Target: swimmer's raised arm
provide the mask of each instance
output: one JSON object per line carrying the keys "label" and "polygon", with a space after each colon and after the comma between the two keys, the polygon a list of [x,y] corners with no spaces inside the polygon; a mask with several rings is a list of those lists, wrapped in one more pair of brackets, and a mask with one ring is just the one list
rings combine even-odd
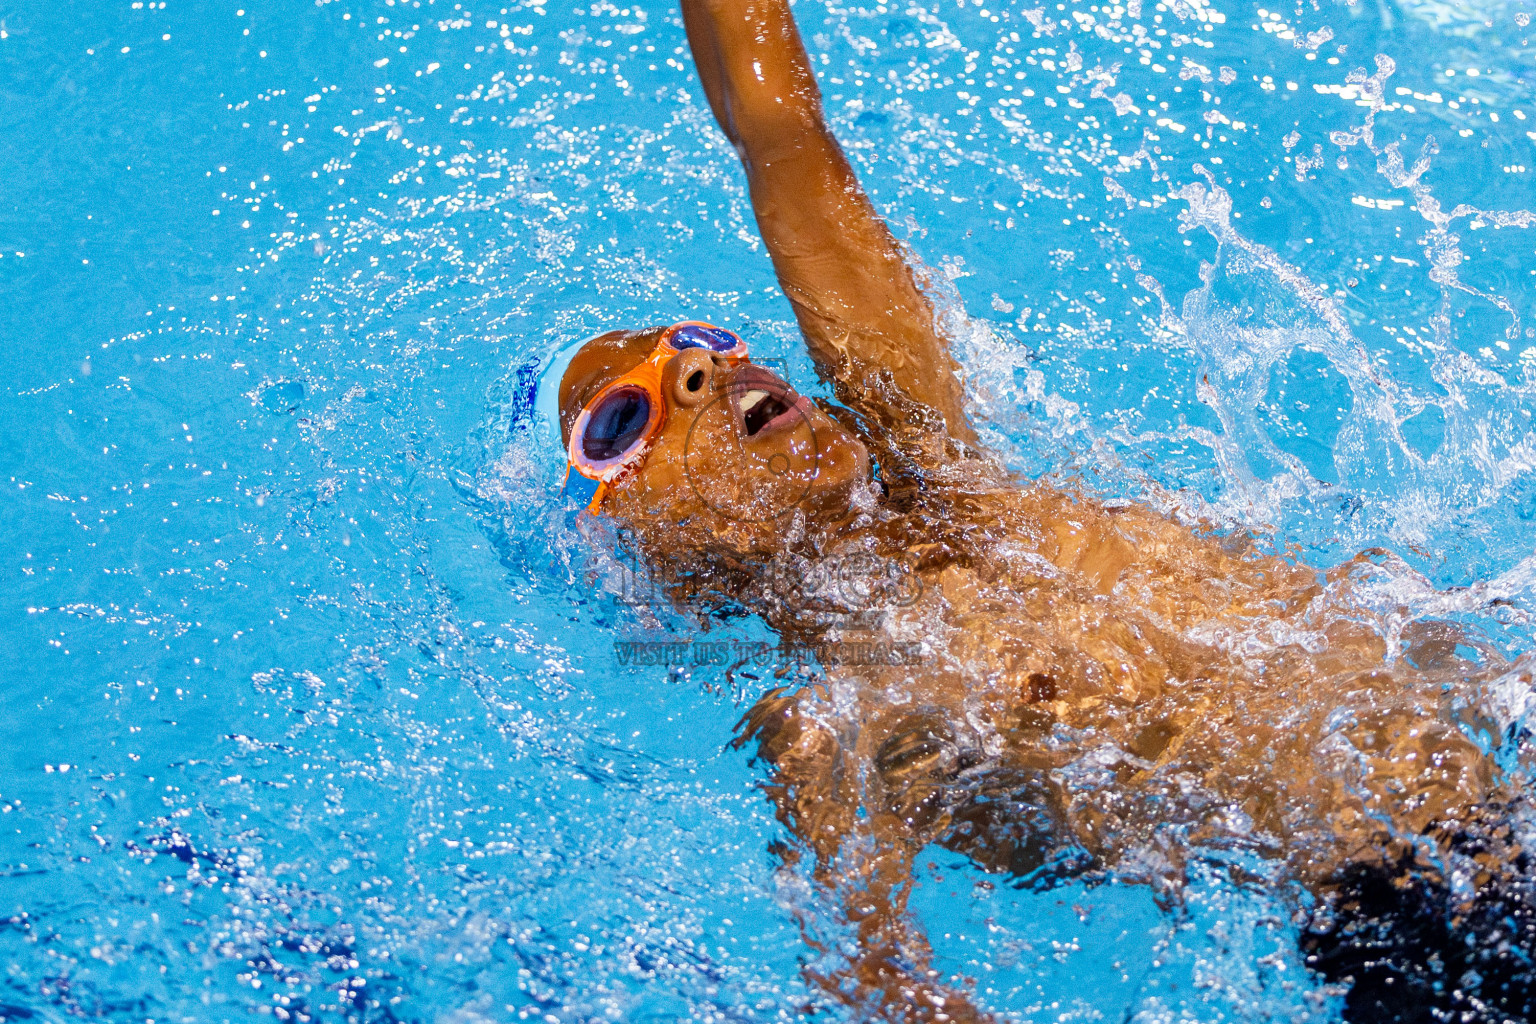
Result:
{"label": "swimmer's raised arm", "polygon": [[[819,90],[787,0],[682,0],[683,16],[700,78],[716,119],[739,153],[748,179],[755,215],[778,277],[820,371],[834,382],[840,400],[892,424],[924,419],[958,437],[970,439],[957,365],[934,324],[934,311],[891,232],[868,198],[824,118]],[[935,416],[911,407],[913,402],[927,407]]]}

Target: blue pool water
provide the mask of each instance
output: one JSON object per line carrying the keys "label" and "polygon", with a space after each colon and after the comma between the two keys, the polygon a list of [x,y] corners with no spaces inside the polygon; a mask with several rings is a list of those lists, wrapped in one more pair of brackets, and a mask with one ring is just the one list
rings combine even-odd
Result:
{"label": "blue pool water", "polygon": [[[627,602],[610,565],[584,548],[560,499],[556,432],[529,388],[572,343],[605,328],[703,316],[739,329],[808,391],[815,385],[754,226],[736,161],[705,107],[671,2],[341,1],[22,3],[0,9],[0,437],[4,715],[0,726],[0,1018],[8,1020],[218,1021],[789,1020],[825,1003],[801,978],[805,881],[768,853],[782,832],[758,789],[763,770],[726,746],[747,694],[716,668],[682,673],[619,664],[613,643],[673,635],[668,611]],[[1014,5],[996,0],[800,1],[796,12],[822,78],[829,116],[876,201],[940,281],[986,438],[1023,472],[1085,478],[1098,493],[1144,498],[1330,566],[1375,543],[1400,552],[1415,572],[1382,599],[1468,621],[1513,655],[1531,649],[1536,586],[1536,111],[1530,3],[1368,1],[1262,7],[1234,0]],[[1135,885],[1021,892],[939,852],[923,861],[914,903],[948,972],[975,979],[982,1002],[1030,1021],[1329,1019],[1338,1005],[1301,967],[1287,903],[1198,872],[1183,910],[1167,912]]]}

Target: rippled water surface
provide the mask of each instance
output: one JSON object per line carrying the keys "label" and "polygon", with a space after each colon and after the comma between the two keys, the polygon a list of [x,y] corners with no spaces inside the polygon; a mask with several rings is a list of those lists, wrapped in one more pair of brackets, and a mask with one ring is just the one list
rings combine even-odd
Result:
{"label": "rippled water surface", "polygon": [[[412,1020],[790,1020],[825,1001],[801,979],[803,880],[769,853],[783,833],[758,789],[763,770],[726,746],[749,689],[718,671],[622,666],[613,642],[668,636],[667,613],[627,604],[580,539],[559,493],[558,437],[531,388],[559,352],[598,330],[701,316],[738,329],[809,392],[817,388],[750,215],[739,166],[704,105],[675,8],[668,2],[97,2],[0,7],[0,431],[4,710],[0,731],[0,1018]],[[1536,111],[1529,3],[1304,2],[1273,11],[1227,0],[1026,5],[948,0],[853,5],[804,0],[796,8],[835,129],[878,204],[940,282],[985,435],[1016,466],[1238,529],[1325,566],[1379,544],[1406,558],[1393,599],[1415,614],[1460,617],[1514,655],[1531,648],[1536,511]],[[983,1002],[1030,1020],[1328,1019],[1337,1002],[1302,969],[1286,903],[1199,871],[1181,911],[1160,910],[1147,889],[1113,884],[1024,893],[940,851],[924,862],[914,903],[948,971],[975,979]]]}

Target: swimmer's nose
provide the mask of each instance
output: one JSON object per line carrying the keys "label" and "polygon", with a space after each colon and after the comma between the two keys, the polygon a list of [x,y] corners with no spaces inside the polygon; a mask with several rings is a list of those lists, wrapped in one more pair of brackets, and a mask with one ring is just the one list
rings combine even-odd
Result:
{"label": "swimmer's nose", "polygon": [[683,350],[670,363],[668,369],[668,383],[673,403],[682,408],[696,407],[707,401],[712,393],[716,374],[723,369],[723,361],[720,356],[698,348]]}

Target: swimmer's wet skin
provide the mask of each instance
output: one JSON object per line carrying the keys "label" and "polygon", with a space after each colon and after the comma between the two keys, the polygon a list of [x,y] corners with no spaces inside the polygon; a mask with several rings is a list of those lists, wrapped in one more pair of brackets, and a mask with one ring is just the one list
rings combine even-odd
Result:
{"label": "swimmer's wet skin", "polygon": [[[1313,969],[1348,988],[1345,1015],[1354,1021],[1528,1020],[1536,1010],[1527,805],[1472,735],[1502,731],[1451,701],[1447,682],[1533,676],[1531,660],[1510,664],[1488,649],[1477,666],[1455,655],[1474,640],[1446,623],[1407,626],[1401,653],[1383,643],[1388,613],[1355,596],[1390,553],[1368,552],[1326,574],[1257,552],[1245,538],[1202,535],[1143,506],[1106,506],[1089,496],[1015,478],[979,446],[965,416],[961,378],[915,268],[877,214],[824,121],[815,79],[785,0],[683,0],[683,15],[701,81],[718,122],[740,153],[759,227],[815,363],[841,404],[810,403],[732,346],[667,347],[667,327],[604,334],[583,346],[560,383],[561,424],[575,471],[612,475],[595,510],[632,530],[676,601],[716,601],[756,612],[789,643],[922,641],[928,656],[919,666],[827,666],[824,686],[769,691],[742,721],[737,743],[757,743],[780,819],[798,840],[785,857],[812,857],[812,873],[858,935],[857,951],[840,970],[811,976],[827,997],[888,1021],[989,1019],[968,994],[937,975],[925,937],[906,911],[914,855],[934,842],[1035,886],[1089,871],[1145,881],[1176,905],[1188,860],[1211,850],[1242,851],[1271,865],[1272,883],[1315,905],[1302,944]],[[763,585],[823,559],[850,555],[899,565],[921,585],[874,617]],[[629,381],[648,406],[604,406]]]}

